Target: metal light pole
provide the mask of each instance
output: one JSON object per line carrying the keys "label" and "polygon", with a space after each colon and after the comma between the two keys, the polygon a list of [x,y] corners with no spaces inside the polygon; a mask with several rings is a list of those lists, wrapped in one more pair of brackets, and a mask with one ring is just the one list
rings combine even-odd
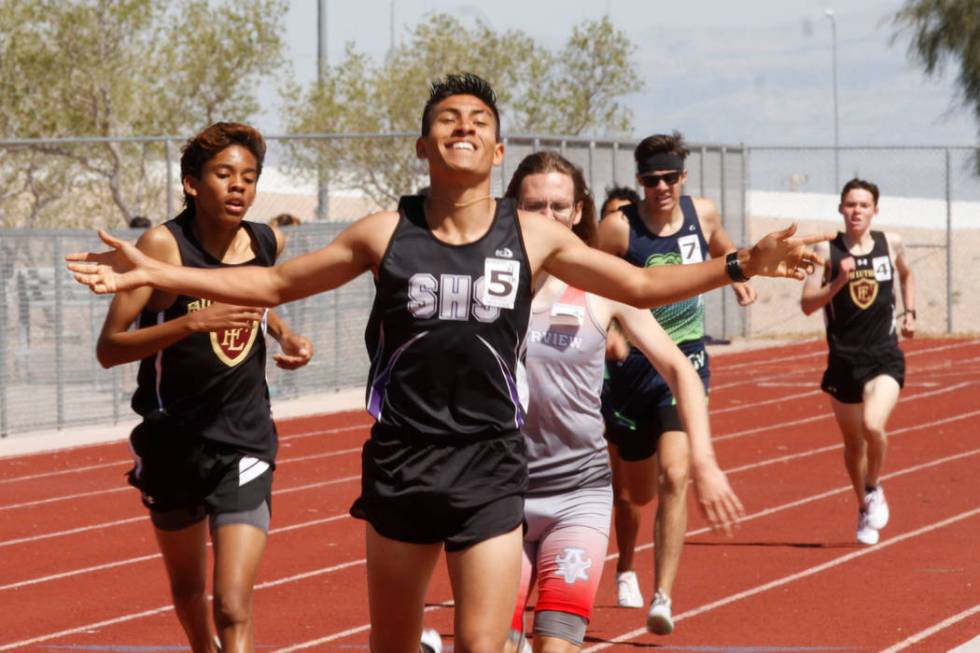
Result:
{"label": "metal light pole", "polygon": [[[318,0],[317,13],[317,83],[322,86],[327,70],[328,63],[327,52],[327,0]],[[318,159],[317,169],[318,173],[318,194],[317,221],[325,221],[329,215],[329,178],[325,169],[326,161],[321,149]]]}
{"label": "metal light pole", "polygon": [[392,54],[395,46],[395,0],[390,0],[389,11],[389,55]]}
{"label": "metal light pole", "polygon": [[840,188],[839,161],[839,117],[838,94],[838,75],[837,52],[837,35],[835,14],[832,9],[826,9],[825,16],[830,20],[832,39],[832,68],[833,90],[834,134],[834,191]]}

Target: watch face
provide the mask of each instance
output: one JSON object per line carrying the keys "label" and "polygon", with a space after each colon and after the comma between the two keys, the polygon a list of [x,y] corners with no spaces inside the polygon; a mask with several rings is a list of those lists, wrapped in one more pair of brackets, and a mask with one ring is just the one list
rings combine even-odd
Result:
{"label": "watch face", "polygon": [[726,272],[730,279],[735,282],[746,282],[748,279],[740,265],[738,259],[737,252],[730,252],[726,257]]}

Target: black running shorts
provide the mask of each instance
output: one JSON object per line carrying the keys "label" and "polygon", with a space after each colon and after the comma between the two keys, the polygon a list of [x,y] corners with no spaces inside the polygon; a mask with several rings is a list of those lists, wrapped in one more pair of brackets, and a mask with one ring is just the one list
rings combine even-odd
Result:
{"label": "black running shorts", "polygon": [[[253,511],[265,502],[271,509],[271,490],[274,465],[225,444],[206,440],[180,427],[165,415],[153,414],[135,428],[130,437],[130,444],[136,463],[128,474],[129,482],[141,491],[143,503],[150,509],[152,515],[185,514],[188,526],[206,515]],[[173,525],[181,521],[167,518],[168,530],[174,530]]]}
{"label": "black running shorts", "polygon": [[843,403],[862,403],[864,386],[868,381],[880,375],[890,376],[896,380],[900,387],[904,387],[905,371],[905,361],[904,354],[896,344],[871,350],[850,352],[832,351],[828,354],[828,364],[821,383],[821,389]]}
{"label": "black running shorts", "polygon": [[616,445],[622,459],[628,461],[639,461],[648,459],[656,454],[662,434],[671,431],[684,431],[676,405],[669,405],[656,408],[653,412],[648,413],[642,421],[634,426],[627,426],[615,420],[606,420],[605,439]]}
{"label": "black running shorts", "polygon": [[465,435],[436,439],[376,424],[371,437],[362,448],[362,494],[351,507],[352,516],[366,520],[385,538],[419,544],[443,543],[446,551],[458,551],[495,536],[507,533],[523,523],[523,497],[527,488],[527,466],[524,436],[519,432],[483,439],[469,439]]}
{"label": "black running shorts", "polygon": [[[602,411],[606,427],[605,436],[608,441],[617,445],[621,458],[628,461],[638,461],[647,459],[656,454],[660,436],[667,431],[683,431],[675,399],[666,381],[639,350],[631,348],[629,356],[621,363],[609,365],[609,384],[603,388]],[[710,372],[708,354],[701,340],[680,344],[679,348],[688,358],[699,375],[707,393],[710,383]]]}

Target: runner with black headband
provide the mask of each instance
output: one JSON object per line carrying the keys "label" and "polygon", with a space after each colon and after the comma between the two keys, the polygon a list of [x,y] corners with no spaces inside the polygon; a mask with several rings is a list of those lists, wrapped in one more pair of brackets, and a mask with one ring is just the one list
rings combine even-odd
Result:
{"label": "runner with black headband", "polygon": [[[640,508],[659,496],[655,525],[655,591],[646,623],[651,632],[664,635],[673,631],[670,597],[678,569],[687,521],[687,485],[690,467],[690,448],[677,411],[676,401],[664,379],[637,348],[633,347],[620,364],[611,364],[609,386],[603,403],[612,464],[615,496],[615,527],[620,557],[617,563],[618,602],[621,607],[643,607],[643,599],[633,567],[634,550],[640,522]],[[642,202],[625,206],[599,224],[597,247],[643,268],[700,263],[710,258],[722,258],[737,249],[722,225],[719,211],[711,199],[681,195],[687,176],[684,162],[689,152],[680,133],[654,135],[643,140],[634,151],[638,180],[645,188]],[[703,297],[698,296],[652,310],[655,317],[693,364],[707,389],[709,377],[708,357],[704,344]],[[746,283],[732,284],[739,304],[745,307],[756,299],[755,291]]]}

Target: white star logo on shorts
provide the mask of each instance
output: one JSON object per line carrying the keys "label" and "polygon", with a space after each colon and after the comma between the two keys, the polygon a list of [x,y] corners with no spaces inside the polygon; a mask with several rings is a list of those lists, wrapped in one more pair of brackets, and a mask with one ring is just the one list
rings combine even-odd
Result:
{"label": "white star logo on shorts", "polygon": [[556,555],[555,561],[558,566],[557,575],[562,576],[567,584],[573,584],[577,580],[581,579],[588,582],[588,576],[586,572],[591,567],[593,563],[591,559],[585,557],[585,550],[580,548],[566,547],[564,549],[565,556]]}

